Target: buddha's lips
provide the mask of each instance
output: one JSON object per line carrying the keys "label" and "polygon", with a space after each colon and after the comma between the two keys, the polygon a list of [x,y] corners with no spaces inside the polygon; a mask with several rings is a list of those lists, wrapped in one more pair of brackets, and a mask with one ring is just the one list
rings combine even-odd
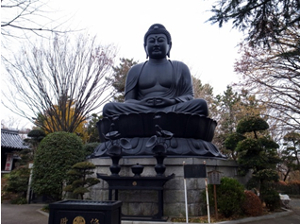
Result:
{"label": "buddha's lips", "polygon": [[160,49],[157,49],[153,50],[153,53],[160,53],[162,51]]}

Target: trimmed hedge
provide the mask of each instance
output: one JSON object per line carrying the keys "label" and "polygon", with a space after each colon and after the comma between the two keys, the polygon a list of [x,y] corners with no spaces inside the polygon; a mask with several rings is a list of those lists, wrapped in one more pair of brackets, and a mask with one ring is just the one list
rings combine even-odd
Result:
{"label": "trimmed hedge", "polygon": [[67,172],[75,163],[83,161],[85,158],[85,153],[83,149],[82,141],[77,135],[73,133],[61,132],[56,132],[47,135],[40,143],[34,160],[33,172],[32,181],[32,187],[35,193],[42,195],[50,196],[54,200],[62,200],[63,185],[67,177]]}

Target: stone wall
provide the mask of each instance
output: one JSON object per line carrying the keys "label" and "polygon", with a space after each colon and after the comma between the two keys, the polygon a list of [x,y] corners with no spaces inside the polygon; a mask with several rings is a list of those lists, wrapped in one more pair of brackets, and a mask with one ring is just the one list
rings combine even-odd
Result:
{"label": "stone wall", "polygon": [[[185,216],[184,176],[183,167],[183,161],[187,164],[199,165],[206,162],[206,171],[209,172],[213,170],[221,171],[220,176],[232,177],[238,179],[243,184],[247,182],[247,177],[241,177],[237,175],[237,166],[236,162],[228,160],[205,159],[193,158],[180,158],[167,158],[163,161],[166,166],[165,176],[168,176],[174,173],[175,177],[167,182],[164,187],[164,216]],[[119,191],[119,200],[123,201],[122,209],[122,213],[126,215],[135,215],[150,216],[157,213],[157,191],[124,191]],[[205,188],[205,178],[193,178],[189,179],[186,179],[189,216],[197,216],[205,214],[204,210],[205,206],[202,197],[202,192]],[[144,170],[141,176],[155,176],[156,174],[154,167],[156,164],[156,160],[150,157],[148,158],[122,158],[119,163],[121,166],[120,176],[133,176],[131,170],[131,166],[138,163],[144,166]],[[104,181],[102,179],[100,183],[92,187],[91,191],[88,196],[93,200],[108,200],[108,184]],[[98,173],[110,175],[109,167],[111,164],[111,158],[96,158],[88,160],[96,165],[95,173]]]}

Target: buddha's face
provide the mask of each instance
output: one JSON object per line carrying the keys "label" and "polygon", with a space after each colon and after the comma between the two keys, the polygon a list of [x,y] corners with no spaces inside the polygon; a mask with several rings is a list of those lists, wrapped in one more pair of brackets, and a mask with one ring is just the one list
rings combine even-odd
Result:
{"label": "buddha's face", "polygon": [[170,49],[170,45],[168,44],[168,40],[166,35],[164,34],[152,34],[147,37],[145,49],[146,52],[151,59],[160,59],[165,58],[168,53]]}

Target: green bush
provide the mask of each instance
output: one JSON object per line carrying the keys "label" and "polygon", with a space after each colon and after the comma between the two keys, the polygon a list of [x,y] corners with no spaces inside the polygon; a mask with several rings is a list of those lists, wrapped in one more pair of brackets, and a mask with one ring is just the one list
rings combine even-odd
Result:
{"label": "green bush", "polygon": [[90,142],[92,143],[87,143],[83,146],[84,152],[85,150],[86,156],[92,155],[91,154],[94,152],[95,148],[101,143],[96,142]]}
{"label": "green bush", "polygon": [[265,189],[261,191],[262,198],[265,203],[267,208],[271,211],[275,211],[273,210],[280,208],[280,198],[279,194],[275,189],[269,188],[270,189]]}
{"label": "green bush", "polygon": [[28,184],[30,173],[30,169],[25,167],[18,167],[10,172],[7,177],[7,185],[5,188],[6,191],[14,193],[18,193],[24,196],[26,196],[26,193],[28,188]]}
{"label": "green bush", "polygon": [[28,188],[28,184],[30,173],[30,169],[26,167],[18,167],[13,170],[8,174],[4,175],[6,176],[1,180],[5,182],[1,191],[3,197],[1,198],[8,200],[13,204],[25,204],[27,203],[26,196]]}
{"label": "green bush", "polygon": [[71,192],[78,197],[79,194],[80,198],[82,201],[85,193],[89,192],[88,188],[100,182],[99,179],[90,176],[95,172],[91,171],[96,167],[94,164],[87,161],[83,161],[85,162],[80,162],[73,165],[71,169],[67,172],[67,174],[69,178],[70,184],[63,189],[67,192]]}
{"label": "green bush", "polygon": [[27,199],[25,197],[21,196],[18,197],[11,200],[12,205],[13,204],[27,204]]}
{"label": "green bush", "polygon": [[237,133],[239,133],[243,134],[247,132],[251,132],[267,130],[269,127],[269,126],[266,121],[258,116],[246,116],[246,117],[239,121],[238,125],[237,126]]}
{"label": "green bush", "polygon": [[[217,206],[220,213],[226,217],[230,217],[235,214],[239,214],[242,213],[242,205],[245,199],[244,188],[245,187],[236,180],[236,179],[225,177],[224,176],[221,180],[221,184],[216,186],[217,200]],[[210,205],[212,206],[214,205],[213,190],[213,186],[209,184]]]}
{"label": "green bush", "polygon": [[52,198],[52,200],[61,200],[62,198],[63,186],[65,182],[67,175],[67,171],[76,163],[85,160],[85,153],[83,147],[82,140],[78,136],[73,133],[61,132],[56,132],[47,135],[40,143],[34,160],[33,172],[32,181],[32,188],[34,192],[40,195],[46,195]]}
{"label": "green bush", "polygon": [[262,184],[264,182],[270,183],[274,182],[278,182],[279,178],[279,176],[276,170],[274,169],[264,169],[257,171],[254,175],[253,173],[253,178],[257,180],[260,180]]}

